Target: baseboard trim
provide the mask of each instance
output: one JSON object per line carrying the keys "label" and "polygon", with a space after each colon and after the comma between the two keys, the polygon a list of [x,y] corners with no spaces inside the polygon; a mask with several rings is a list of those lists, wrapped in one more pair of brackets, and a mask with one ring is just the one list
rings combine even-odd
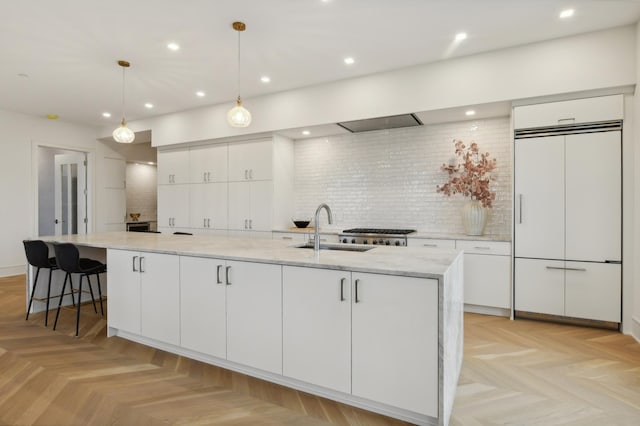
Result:
{"label": "baseboard trim", "polygon": [[633,315],[632,319],[631,324],[632,322],[631,329],[631,335],[639,344],[640,342],[640,318]]}
{"label": "baseboard trim", "polygon": [[619,323],[613,322],[578,318],[547,314],[515,310],[515,318],[553,322],[571,325],[583,326],[587,327],[600,328],[619,331]]}
{"label": "baseboard trim", "polygon": [[469,304],[464,304],[464,312],[468,312],[472,313],[497,316],[506,317],[510,317],[510,309],[494,307],[484,306]]}
{"label": "baseboard trim", "polygon": [[0,277],[6,277],[26,274],[26,267],[25,263],[20,265],[10,266],[4,266],[0,267]]}

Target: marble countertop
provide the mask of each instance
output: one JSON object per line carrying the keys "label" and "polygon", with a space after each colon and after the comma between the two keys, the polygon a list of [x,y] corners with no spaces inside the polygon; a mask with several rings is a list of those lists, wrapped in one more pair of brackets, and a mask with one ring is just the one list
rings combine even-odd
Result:
{"label": "marble countertop", "polygon": [[426,278],[442,278],[454,260],[463,253],[459,250],[418,247],[384,247],[378,246],[365,252],[357,252],[322,250],[317,254],[311,249],[295,248],[291,241],[274,240],[202,235],[178,235],[130,232],[109,232],[80,235],[69,235],[41,237],[42,240],[50,242],[70,242],[81,246],[154,252],[168,254],[216,258],[230,260],[249,261],[296,266],[344,270]]}

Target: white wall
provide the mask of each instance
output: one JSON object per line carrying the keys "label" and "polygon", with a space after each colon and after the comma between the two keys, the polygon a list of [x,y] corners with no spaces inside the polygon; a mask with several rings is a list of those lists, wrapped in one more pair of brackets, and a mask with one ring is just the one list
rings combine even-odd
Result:
{"label": "white wall", "polygon": [[[371,75],[244,100],[245,106],[252,112],[253,120],[249,128],[233,129],[226,122],[226,113],[232,102],[132,122],[128,125],[135,131],[151,129],[153,133],[153,145],[158,146],[329,123],[340,121],[501,101],[505,101],[623,86],[635,84],[635,25],[537,43],[382,73]],[[113,129],[105,128],[101,133],[107,137]]]}
{"label": "white wall", "polygon": [[[634,128],[632,136],[634,151],[627,156],[634,158],[633,167],[634,174],[632,177],[634,185],[631,189],[636,196],[633,202],[633,226],[629,228],[632,232],[625,232],[625,238],[633,240],[633,249],[629,262],[625,263],[624,269],[630,269],[633,273],[631,279],[633,286],[627,285],[623,290],[631,289],[631,294],[624,294],[625,303],[624,306],[628,312],[630,308],[632,312],[631,331],[632,335],[640,342],[640,263],[637,258],[632,253],[640,251],[640,198],[637,194],[640,184],[640,131]],[[640,125],[640,95],[637,91],[638,88],[636,84],[636,92],[633,98],[633,121],[636,125]],[[636,28],[637,41],[636,44],[636,69],[637,81],[640,81],[640,22]],[[633,299],[633,304],[629,303],[627,299]]]}
{"label": "white wall", "polygon": [[2,204],[0,223],[0,276],[24,273],[25,258],[22,243],[23,239],[37,236],[37,195],[35,191],[37,179],[37,157],[34,153],[39,145],[47,145],[59,148],[93,151],[95,143],[96,129],[74,125],[58,120],[51,120],[0,110],[0,153],[0,197]]}
{"label": "white wall", "polygon": [[139,163],[128,163],[126,167],[126,205],[127,221],[132,220],[128,213],[141,213],[139,221],[157,221],[157,166]]}
{"label": "white wall", "polygon": [[[412,228],[425,232],[464,233],[459,212],[467,199],[459,195],[448,197],[436,191],[436,186],[445,183],[448,177],[440,168],[443,163],[447,163],[454,155],[453,139],[461,139],[468,143],[476,141],[482,150],[498,160],[492,187],[496,192],[496,200],[489,214],[485,234],[511,235],[512,177],[510,123],[509,117],[499,118],[448,123],[400,129],[387,130],[296,141],[295,146],[295,216],[301,218],[312,217],[319,203],[328,202],[334,215],[334,225],[340,228],[359,226],[372,227]],[[327,226],[325,216],[320,226]]]}

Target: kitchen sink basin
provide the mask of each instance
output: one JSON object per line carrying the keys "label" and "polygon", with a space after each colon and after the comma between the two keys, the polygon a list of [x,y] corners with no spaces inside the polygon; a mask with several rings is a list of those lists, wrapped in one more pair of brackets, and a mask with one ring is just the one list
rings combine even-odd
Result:
{"label": "kitchen sink basin", "polygon": [[[320,250],[343,251],[360,252],[364,252],[370,250],[375,247],[367,247],[357,246],[342,244],[320,244]],[[311,241],[310,243],[306,243],[298,245],[293,246],[294,248],[298,248],[313,249],[315,244]]]}

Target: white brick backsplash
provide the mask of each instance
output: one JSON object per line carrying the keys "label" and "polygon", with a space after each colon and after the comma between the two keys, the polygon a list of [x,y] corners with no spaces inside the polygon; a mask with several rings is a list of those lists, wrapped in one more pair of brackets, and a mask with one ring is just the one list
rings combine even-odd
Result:
{"label": "white brick backsplash", "polygon": [[[295,142],[295,217],[311,217],[320,203],[327,202],[333,211],[336,226],[343,228],[355,226],[382,227],[411,227],[423,232],[463,233],[460,211],[467,199],[459,195],[448,197],[436,191],[436,186],[446,182],[447,176],[439,167],[454,156],[453,139],[461,139],[466,142],[476,141],[483,152],[487,151],[498,161],[492,188],[497,191],[494,206],[489,212],[485,234],[509,234],[512,210],[512,159],[508,117],[498,118],[441,124],[304,140]],[[321,225],[326,225],[326,215],[322,215]]]}
{"label": "white brick backsplash", "polygon": [[157,167],[153,165],[139,164],[128,163],[126,167],[126,197],[127,221],[131,221],[130,213],[141,213],[140,220],[156,220],[157,214]]}

